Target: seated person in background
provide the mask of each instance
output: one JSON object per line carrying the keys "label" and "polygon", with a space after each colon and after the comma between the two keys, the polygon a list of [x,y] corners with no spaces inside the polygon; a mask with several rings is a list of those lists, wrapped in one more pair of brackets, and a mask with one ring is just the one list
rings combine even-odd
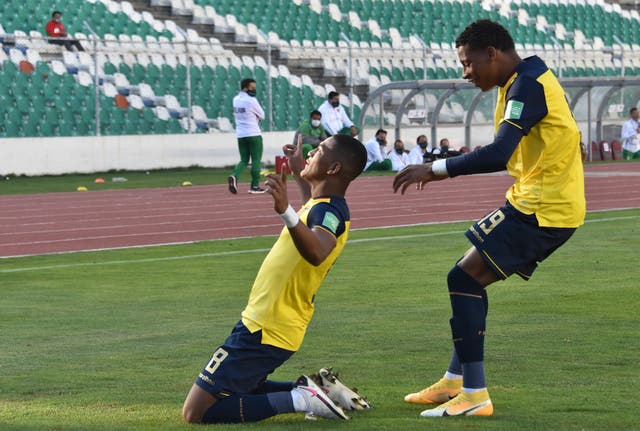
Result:
{"label": "seated person in background", "polygon": [[426,135],[421,135],[417,137],[416,146],[409,152],[408,156],[409,160],[409,164],[421,164],[425,162],[424,157],[431,154]]}
{"label": "seated person in background", "polygon": [[309,152],[314,149],[323,141],[328,137],[328,135],[321,123],[322,115],[318,110],[313,110],[310,115],[309,119],[304,120],[300,125],[294,137],[293,145],[297,145],[299,134],[302,138],[302,148],[304,161],[306,160]]}
{"label": "seated person in background", "polygon": [[353,123],[340,103],[340,94],[334,91],[330,91],[325,102],[322,103],[318,109],[322,115],[322,124],[324,128],[330,136],[336,134],[346,134],[354,137],[358,134],[358,130]]}
{"label": "seated person in background", "polygon": [[433,154],[437,160],[438,159],[446,158],[455,156],[460,155],[460,152],[450,149],[450,144],[448,138],[444,138],[440,140],[440,147],[433,150]]}
{"label": "seated person in background", "polygon": [[367,162],[364,169],[370,171],[377,170],[388,171],[392,169],[392,164],[390,160],[385,158],[384,154],[386,153],[384,149],[386,145],[386,141],[387,131],[379,128],[374,137],[372,138],[364,144],[367,152]]}
{"label": "seated person in background", "polygon": [[404,144],[402,140],[398,139],[394,143],[394,149],[389,153],[388,158],[391,162],[393,171],[400,171],[409,164],[409,155],[407,151],[405,151]]}
{"label": "seated person in background", "polygon": [[[45,28],[46,32],[49,37],[49,43],[64,46],[69,51],[73,51],[72,47],[75,47],[77,51],[85,51],[77,39],[68,39],[68,34],[64,26],[61,21],[62,13],[58,11],[54,11],[52,14],[52,19],[47,23]],[[54,39],[59,38],[61,39]]]}

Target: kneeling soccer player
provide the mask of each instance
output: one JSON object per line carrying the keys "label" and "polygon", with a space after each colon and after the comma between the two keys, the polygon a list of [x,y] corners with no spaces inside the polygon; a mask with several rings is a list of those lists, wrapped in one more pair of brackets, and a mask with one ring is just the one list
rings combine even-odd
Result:
{"label": "kneeling soccer player", "polygon": [[584,220],[585,212],[584,181],[580,147],[580,133],[559,82],[541,59],[535,56],[521,59],[516,52],[514,42],[505,28],[495,22],[480,20],[468,26],[456,40],[458,55],[463,67],[463,78],[472,82],[484,92],[498,85],[494,142],[477,151],[427,164],[409,166],[397,175],[394,181],[394,190],[402,189],[402,194],[410,184],[416,183],[420,191],[427,182],[463,175],[500,171],[506,168],[515,181],[506,194],[506,204],[475,223],[465,234],[473,245],[449,272],[447,281],[452,309],[451,327],[454,351],[448,370],[441,380],[421,391],[406,395],[405,402],[442,405],[421,412],[424,418],[461,415],[486,416],[493,414],[493,405],[486,388],[484,370],[484,341],[488,299],[485,287],[515,273],[528,281],[537,265],[567,241]]}
{"label": "kneeling soccer player", "polygon": [[342,409],[369,408],[368,404],[355,393],[344,386],[325,370],[321,370],[318,386],[308,376],[302,376],[295,382],[278,382],[267,380],[267,376],[281,365],[299,349],[314,310],[314,297],[322,281],[342,250],[347,239],[350,221],[349,209],[344,198],[348,186],[362,171],[366,162],[366,151],[360,141],[345,135],[337,135],[324,141],[308,155],[307,165],[303,170],[302,145],[285,145],[283,149],[305,202],[297,214],[288,203],[285,173],[268,175],[266,182],[267,192],[273,196],[275,211],[282,217],[285,227],[260,268],[241,318],[225,342],[215,350],[193,385],[185,401],[182,414],[185,421],[192,423],[221,423],[258,421],[282,413],[303,412],[327,418],[349,419]]}

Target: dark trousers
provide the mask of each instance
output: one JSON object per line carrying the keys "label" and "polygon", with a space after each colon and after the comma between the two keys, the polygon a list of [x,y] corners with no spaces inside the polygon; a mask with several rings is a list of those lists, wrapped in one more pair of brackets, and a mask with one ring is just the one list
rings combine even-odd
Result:
{"label": "dark trousers", "polygon": [[77,51],[84,51],[84,49],[78,40],[74,39],[54,39],[50,38],[49,43],[63,46],[69,51],[73,51],[72,47],[75,47]]}

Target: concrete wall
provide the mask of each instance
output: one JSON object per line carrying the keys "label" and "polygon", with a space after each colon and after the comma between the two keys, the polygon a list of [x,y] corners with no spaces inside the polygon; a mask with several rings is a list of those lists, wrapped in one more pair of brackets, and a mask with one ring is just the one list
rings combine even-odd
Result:
{"label": "concrete wall", "polygon": [[[147,170],[165,168],[186,167],[194,165],[205,167],[221,167],[234,165],[239,159],[235,134],[195,134],[191,135],[145,135],[123,136],[78,137],[24,138],[0,139],[0,175],[31,175],[103,172],[110,170]],[[282,155],[282,144],[292,142],[294,132],[274,132],[263,134],[264,150],[263,161],[274,163],[276,155]]]}
{"label": "concrete wall", "polygon": [[[236,137],[234,133],[214,134],[151,135],[79,137],[23,138],[0,139],[0,175],[26,175],[30,176],[102,172],[113,170],[146,170],[194,166],[211,167],[223,167],[235,165],[239,159]],[[263,136],[264,148],[263,163],[274,164],[276,155],[282,155],[282,145],[292,142],[294,132],[265,132]],[[448,137],[453,148],[458,148],[464,144],[464,129],[458,124],[450,126],[440,125],[437,138]],[[413,148],[417,135],[424,134],[430,139],[431,133],[428,127],[404,127],[401,131],[406,150]],[[490,144],[493,133],[491,125],[477,126],[472,130],[472,146]],[[388,151],[393,148],[394,128],[388,126]],[[363,141],[370,139],[375,132],[376,128],[366,128],[363,134]],[[583,141],[587,142],[587,125],[582,121],[579,125],[584,135]]]}

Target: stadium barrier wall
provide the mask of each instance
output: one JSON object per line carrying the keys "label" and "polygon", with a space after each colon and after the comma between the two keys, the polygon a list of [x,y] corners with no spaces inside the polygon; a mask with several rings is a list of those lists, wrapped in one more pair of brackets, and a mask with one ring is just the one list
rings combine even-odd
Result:
{"label": "stadium barrier wall", "polygon": [[[228,134],[137,135],[29,138],[12,138],[0,140],[0,175],[28,175],[28,176],[102,172],[113,170],[146,170],[194,166],[211,167],[222,167],[234,165],[239,159],[236,136]],[[276,155],[282,154],[282,145],[292,141],[295,132],[272,132],[263,134],[264,148],[263,162],[273,161]]]}

